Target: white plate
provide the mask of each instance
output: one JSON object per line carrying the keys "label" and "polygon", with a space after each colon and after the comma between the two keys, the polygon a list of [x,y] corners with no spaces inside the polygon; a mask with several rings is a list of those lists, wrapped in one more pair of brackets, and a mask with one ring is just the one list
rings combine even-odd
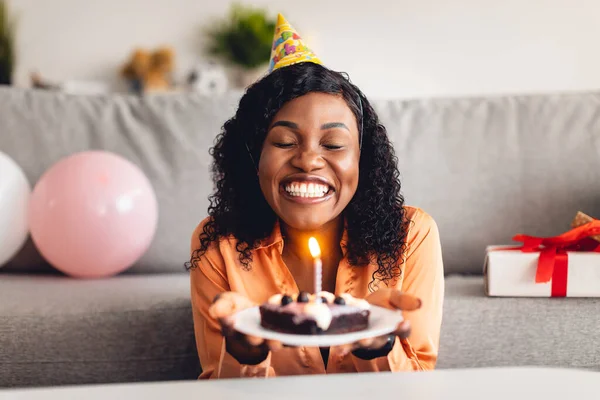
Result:
{"label": "white plate", "polygon": [[402,313],[399,311],[394,311],[380,307],[374,306],[370,307],[369,327],[363,331],[339,334],[305,335],[281,333],[265,329],[260,324],[260,314],[259,307],[255,307],[244,310],[236,314],[234,328],[240,332],[245,334],[267,339],[279,341],[286,345],[295,346],[327,347],[351,343],[362,339],[374,337],[387,334],[394,331],[399,323],[403,321]]}

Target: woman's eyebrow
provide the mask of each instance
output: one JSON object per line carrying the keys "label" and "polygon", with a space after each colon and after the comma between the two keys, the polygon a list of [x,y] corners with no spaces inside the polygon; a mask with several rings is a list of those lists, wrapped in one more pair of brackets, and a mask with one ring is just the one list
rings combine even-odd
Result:
{"label": "woman's eyebrow", "polygon": [[283,120],[282,120],[275,122],[271,127],[271,129],[277,126],[281,126],[286,127],[292,129],[298,129],[298,125],[296,123],[289,121]]}
{"label": "woman's eyebrow", "polygon": [[335,128],[343,128],[349,131],[349,129],[344,123],[340,122],[331,122],[322,125],[321,128],[323,130]]}

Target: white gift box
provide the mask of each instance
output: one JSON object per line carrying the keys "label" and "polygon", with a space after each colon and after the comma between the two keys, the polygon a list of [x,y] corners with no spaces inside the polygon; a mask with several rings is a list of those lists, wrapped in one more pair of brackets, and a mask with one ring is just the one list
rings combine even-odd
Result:
{"label": "white gift box", "polygon": [[[540,252],[523,252],[519,250],[507,250],[516,246],[510,245],[506,246],[487,246],[484,267],[484,274],[485,288],[487,296],[508,297],[552,297],[552,281],[544,283],[536,283],[536,274]],[[600,297],[600,253],[594,252],[567,252],[568,258],[567,287],[566,297]]]}

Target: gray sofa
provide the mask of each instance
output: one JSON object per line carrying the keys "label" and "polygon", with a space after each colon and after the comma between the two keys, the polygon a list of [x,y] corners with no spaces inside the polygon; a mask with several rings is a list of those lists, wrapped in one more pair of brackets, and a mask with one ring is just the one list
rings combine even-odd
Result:
{"label": "gray sofa", "polygon": [[[117,95],[82,97],[33,90],[0,88],[0,149],[22,166],[33,185],[45,169],[64,156],[85,149],[105,149],[121,155],[141,166],[151,181],[158,196],[160,210],[157,234],[150,249],[133,268],[115,278],[83,281],[62,276],[46,265],[30,241],[0,273],[0,387],[195,379],[200,370],[195,350],[189,295],[188,275],[185,270],[192,228],[205,216],[211,188],[208,151],[223,122],[234,112],[239,94],[210,99],[189,93],[141,98]],[[481,272],[485,245],[508,243],[514,234],[555,235],[565,230],[578,209],[600,217],[600,93],[576,93],[485,98],[373,101],[396,147],[406,203],[421,207],[436,219],[441,233],[446,274],[446,297],[438,368],[538,365],[600,369],[600,299],[521,299],[485,297]]]}

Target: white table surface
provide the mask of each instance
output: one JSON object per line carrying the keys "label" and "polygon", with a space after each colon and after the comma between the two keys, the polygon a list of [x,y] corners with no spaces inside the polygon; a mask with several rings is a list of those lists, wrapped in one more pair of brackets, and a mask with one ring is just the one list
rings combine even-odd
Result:
{"label": "white table surface", "polygon": [[442,370],[431,372],[403,373],[373,373],[287,377],[264,379],[232,379],[222,380],[100,385],[26,389],[0,389],[0,400],[28,400],[49,399],[56,400],[83,399],[96,400],[167,399],[172,400],[195,399],[262,400],[266,399],[289,400],[325,399],[421,400],[491,400],[542,399],[547,400],[600,399],[600,372],[568,369],[516,368],[491,368],[485,369]]}

